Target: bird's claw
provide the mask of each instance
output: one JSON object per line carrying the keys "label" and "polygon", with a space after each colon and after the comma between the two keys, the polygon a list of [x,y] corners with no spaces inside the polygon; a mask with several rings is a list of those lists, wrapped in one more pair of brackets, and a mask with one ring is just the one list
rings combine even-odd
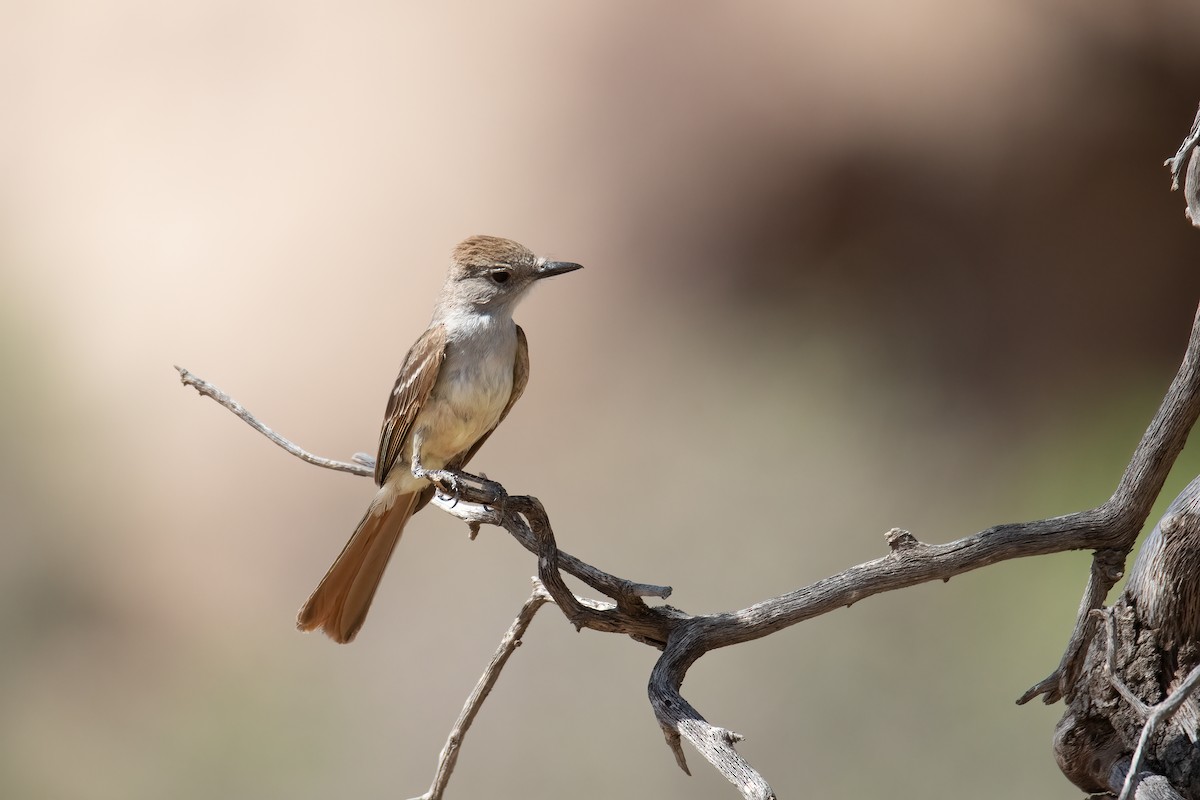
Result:
{"label": "bird's claw", "polygon": [[453,499],[452,508],[458,505],[461,498],[461,494],[459,482],[457,478],[452,472],[445,470],[440,470],[430,475],[436,488],[444,499]]}

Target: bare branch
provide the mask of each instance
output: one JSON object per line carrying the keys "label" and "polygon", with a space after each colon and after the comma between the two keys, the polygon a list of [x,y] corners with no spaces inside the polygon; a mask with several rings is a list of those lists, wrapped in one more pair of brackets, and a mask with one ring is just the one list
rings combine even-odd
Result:
{"label": "bare branch", "polygon": [[460,748],[467,732],[484,701],[490,693],[508,659],[521,643],[522,639],[537,610],[552,599],[539,582],[535,580],[534,589],[503,638],[461,711],[439,756],[438,766],[433,782],[428,791],[415,800],[440,800],[455,766]]}
{"label": "bare branch", "polygon": [[[679,692],[689,667],[710,650],[750,641],[876,594],[954,576],[1010,559],[1082,549],[1096,550],[1090,575],[1067,648],[1055,672],[1025,693],[1018,703],[1042,694],[1049,704],[1065,697],[1075,706],[1074,694],[1097,648],[1095,618],[1121,574],[1136,537],[1200,413],[1200,315],[1198,311],[1181,366],[1109,500],[1097,508],[1028,523],[999,525],[943,545],[921,543],[910,532],[894,529],[887,533],[888,554],[794,591],[733,612],[692,616],[666,605],[648,606],[643,597],[668,598],[671,587],[636,583],[608,574],[559,550],[544,505],[532,496],[510,496],[499,483],[463,473],[454,496],[437,495],[435,504],[468,524],[473,536],[483,524],[501,526],[538,558],[539,584],[508,631],[452,729],[430,790],[418,800],[438,800],[442,795],[465,734],[538,608],[553,600],[575,627],[618,633],[663,650],[650,675],[648,696],[666,741],[682,770],[688,771],[681,743],[685,738],[748,799],[767,800],[776,797],[766,780],[734,750],[742,736],[708,722]],[[1068,714],[1056,734],[1056,752],[1065,775],[1086,789],[1115,785],[1111,777],[1120,774],[1121,799],[1178,797],[1165,777],[1141,771],[1149,741],[1192,696],[1200,682],[1200,663],[1177,685],[1166,685],[1170,695],[1152,708],[1141,701],[1117,674],[1117,622],[1112,608],[1103,615],[1107,637],[1105,668],[1111,684],[1143,722],[1132,759],[1123,760],[1128,750],[1108,726],[1098,734]],[[1152,615],[1170,603],[1184,602],[1195,609],[1185,623],[1149,630],[1192,643],[1200,625],[1200,593],[1156,582],[1161,553],[1144,550],[1129,585],[1146,596],[1140,606]],[[277,434],[218,388],[177,366],[182,382],[220,403],[283,449],[311,464],[363,476],[373,475],[373,458],[355,453],[353,464],[317,457]],[[1188,218],[1200,227],[1200,111],[1188,136],[1168,164],[1175,189],[1184,176]],[[605,602],[578,597],[564,584],[561,569],[612,599]],[[1140,601],[1128,591],[1121,613],[1130,615]],[[1105,757],[1062,761],[1091,748]],[[1169,515],[1154,531],[1160,537],[1176,523]],[[1198,488],[1172,506],[1177,513],[1200,492]],[[1184,583],[1194,584],[1193,569]]]}
{"label": "bare branch", "polygon": [[709,619],[694,617],[679,624],[665,651],[652,671],[648,689],[651,704],[667,742],[681,768],[688,772],[683,752],[679,743],[681,737],[685,739],[749,800],[774,800],[775,794],[765,779],[736,752],[734,745],[744,738],[738,733],[710,724],[679,692],[683,677],[692,663],[708,649],[702,644],[692,644],[704,640]]}
{"label": "bare branch", "polygon": [[[1144,771],[1136,774],[1132,782],[1132,800],[1186,800],[1183,796],[1176,792],[1168,780],[1164,777],[1148,771]],[[1123,785],[1127,779],[1127,775],[1129,763],[1127,759],[1124,764],[1115,766],[1110,784],[1114,787]],[[1108,791],[1093,797],[1109,799],[1114,796],[1114,792]]]}
{"label": "bare branch", "polygon": [[1163,164],[1171,169],[1172,180],[1171,187],[1173,191],[1179,189],[1179,181],[1185,170],[1184,187],[1185,200],[1187,207],[1185,213],[1194,226],[1200,227],[1200,159],[1197,148],[1200,143],[1200,110],[1198,110],[1190,131],[1175,155]]}
{"label": "bare branch", "polygon": [[1087,646],[1093,635],[1094,611],[1100,609],[1109,593],[1122,576],[1127,552],[1123,549],[1103,549],[1096,552],[1093,558],[1089,579],[1077,613],[1077,620],[1058,668],[1051,675],[1032,687],[1016,701],[1019,706],[1039,695],[1043,695],[1043,702],[1049,706],[1071,693],[1084,666]]}
{"label": "bare branch", "polygon": [[[635,605],[639,604],[642,597],[668,598],[672,592],[671,586],[638,583],[611,575],[590,565],[565,552],[559,551],[557,564],[560,568],[600,592],[620,603],[624,601]],[[526,510],[540,510],[541,516],[546,515],[540,504],[534,497],[519,496],[507,498],[500,524],[523,546],[532,553],[539,554],[539,546],[537,537],[529,525],[519,517]]]}
{"label": "bare branch", "polygon": [[1090,576],[1066,651],[1056,672],[1027,691],[1017,702],[1024,703],[1040,694],[1045,694],[1045,702],[1052,703],[1068,695],[1076,683],[1083,656],[1094,632],[1091,626],[1090,613],[1102,605],[1104,599],[1121,576],[1125,560],[1200,412],[1200,310],[1194,320],[1183,361],[1164,398],[1134,454],[1110,500],[1096,511],[1107,509],[1113,516],[1106,541],[1073,549],[1097,549]]}
{"label": "bare branch", "polygon": [[[1148,705],[1134,694],[1118,674],[1116,652],[1118,637],[1115,615],[1110,608],[1102,613],[1105,622],[1106,642],[1105,670],[1113,687],[1139,717],[1145,720],[1133,755],[1123,767],[1123,774],[1120,778],[1121,786],[1117,800],[1132,800],[1139,783],[1154,774],[1142,771],[1151,739],[1162,725],[1168,722],[1200,686],[1200,665],[1194,667],[1183,682],[1162,701],[1152,706]],[[1166,796],[1178,797],[1168,783],[1155,789],[1156,793],[1169,792]]]}
{"label": "bare branch", "polygon": [[[623,634],[664,650],[652,673],[649,686],[651,704],[679,765],[687,770],[678,742],[685,738],[748,798],[773,798],[769,784],[733,750],[739,736],[707,722],[678,692],[689,667],[707,651],[749,641],[880,593],[953,576],[1010,559],[1083,548],[1127,553],[1200,411],[1200,319],[1198,315],[1179,371],[1110,500],[1096,509],[1026,523],[1000,525],[943,545],[924,544],[906,532],[890,532],[889,554],[810,585],[735,612],[693,616],[668,606],[647,606],[642,597],[668,597],[671,587],[635,583],[610,575],[557,549],[546,511],[536,497],[509,496],[498,483],[466,474],[457,497],[438,497],[439,506],[472,525],[499,524],[539,558],[539,578],[574,626]],[[341,463],[317,458],[281,438],[218,389],[181,369],[183,380],[224,405],[287,451],[321,467]],[[614,600],[611,604],[584,602],[567,589],[558,573],[561,568]],[[1080,610],[1096,601],[1115,569],[1111,564],[1102,573],[1092,572],[1097,588],[1089,592]],[[363,475],[370,473],[361,462],[332,467]]]}
{"label": "bare branch", "polygon": [[[769,800],[775,796],[767,782],[734,749],[741,735],[707,722],[679,693],[688,668],[707,651],[752,640],[879,593],[951,577],[1009,559],[1080,549],[1097,551],[1070,641],[1056,671],[1021,696],[1021,703],[1041,694],[1051,703],[1074,692],[1095,634],[1094,616],[1121,575],[1127,555],[1192,427],[1200,414],[1200,316],[1198,312],[1180,368],[1109,501],[1094,509],[1028,523],[999,525],[946,544],[924,544],[905,530],[887,532],[888,554],[802,588],[734,612],[692,616],[666,605],[648,607],[643,597],[668,598],[671,587],[636,583],[613,576],[558,550],[545,508],[535,497],[509,495],[499,483],[463,473],[455,496],[436,496],[435,504],[469,524],[473,536],[482,524],[502,526],[537,558],[540,582],[504,639],[451,731],[430,790],[420,800],[440,798],[453,767],[463,736],[537,609],[551,598],[576,627],[624,634],[663,651],[653,669],[648,688],[650,701],[666,740],[682,770],[689,771],[680,742],[685,738],[747,798]],[[1200,664],[1159,704],[1149,709],[1117,676],[1115,617],[1106,613],[1107,671],[1112,685],[1135,711],[1146,716],[1135,752],[1123,777],[1122,800],[1138,787],[1137,796],[1170,797],[1174,791],[1162,777],[1140,772],[1147,743],[1192,695],[1200,681]],[[282,448],[311,464],[364,476],[374,474],[371,456],[356,454],[352,464],[317,457],[281,437],[220,390],[177,366],[182,382],[220,403]],[[1200,227],[1200,111],[1191,132],[1171,161],[1174,189],[1187,164],[1186,189],[1189,218]],[[577,597],[566,587],[559,570],[566,571],[612,599],[612,604]],[[1072,741],[1055,745],[1061,760],[1066,748],[1079,752],[1093,741]],[[1094,783],[1085,768],[1071,780]]]}
{"label": "bare branch", "polygon": [[235,400],[214,385],[194,375],[184,368],[175,366],[184,385],[193,387],[202,395],[209,397],[236,415],[271,441],[293,455],[311,464],[321,467],[362,476],[372,476],[374,471],[360,464],[343,462],[316,456],[281,436],[260,421]]}
{"label": "bare branch", "polygon": [[[1150,709],[1143,728],[1118,800],[1130,800],[1135,783],[1134,779],[1140,772],[1150,738],[1154,735],[1159,727],[1170,720],[1187,699],[1195,692],[1200,683],[1200,665],[1197,665],[1189,674],[1183,683],[1164,700]],[[1139,702],[1140,709],[1145,709],[1145,705]]]}
{"label": "bare branch", "polygon": [[[518,517],[502,515],[492,507],[502,505],[506,496],[499,484],[463,473],[468,490],[457,496],[435,495],[434,504],[471,525],[487,524],[505,527],[530,552],[537,553],[537,543],[532,533]],[[374,458],[364,453],[354,453],[353,464],[316,456],[280,435],[262,422],[237,401],[214,385],[176,365],[183,384],[194,388],[236,415],[281,448],[310,464],[365,477],[374,477]],[[633,582],[610,575],[566,553],[561,553],[560,565],[562,569],[609,596],[620,595],[666,598],[671,594],[671,587]]]}

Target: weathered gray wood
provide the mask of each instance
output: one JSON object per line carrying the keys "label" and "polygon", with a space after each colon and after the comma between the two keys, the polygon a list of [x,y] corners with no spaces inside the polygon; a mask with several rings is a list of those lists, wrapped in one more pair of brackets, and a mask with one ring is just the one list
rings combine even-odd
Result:
{"label": "weathered gray wood", "polygon": [[503,637],[500,644],[468,698],[454,725],[440,754],[434,779],[428,791],[413,800],[441,800],[455,765],[462,742],[476,715],[497,681],[502,670],[509,658],[521,644],[522,638],[538,609],[551,599],[540,583],[536,583],[529,598],[522,607],[513,623]]}
{"label": "weathered gray wood", "polygon": [[1200,149],[1196,148],[1200,140],[1200,110],[1198,110],[1191,129],[1176,154],[1165,162],[1165,166],[1170,167],[1172,176],[1172,190],[1178,190],[1180,177],[1184,176],[1184,189],[1186,208],[1185,214],[1194,226],[1200,227]]}
{"label": "weathered gray wood", "polygon": [[[1048,703],[1065,697],[1069,705],[1055,733],[1055,754],[1065,775],[1086,791],[1108,793],[1126,791],[1140,800],[1200,799],[1200,750],[1193,744],[1200,713],[1190,693],[1199,682],[1200,630],[1200,478],[1177,498],[1139,555],[1125,592],[1113,608],[1098,611],[1121,574],[1125,559],[1200,411],[1200,317],[1198,313],[1180,369],[1108,501],[1096,508],[1050,519],[996,526],[946,544],[924,544],[907,532],[894,529],[887,534],[888,554],[812,584],[733,612],[693,616],[666,605],[648,606],[644,597],[667,598],[671,587],[636,583],[613,576],[558,550],[547,513],[536,497],[509,496],[499,484],[462,473],[457,496],[434,501],[477,531],[480,524],[500,525],[538,557],[538,573],[546,591],[575,627],[618,633],[663,650],[652,671],[648,688],[651,705],[679,766],[688,771],[681,744],[684,738],[747,798],[766,800],[776,797],[766,780],[734,750],[741,735],[710,723],[679,693],[689,667],[710,650],[750,641],[877,594],[956,575],[1010,559],[1082,549],[1097,551],[1075,626],[1058,669],[1023,695],[1021,703],[1041,694]],[[536,592],[493,660],[452,731],[429,797],[444,790],[462,737],[540,600]],[[219,389],[178,367],[183,382],[222,404],[290,453],[319,466],[370,476],[369,457],[346,463],[316,457],[275,433]],[[1169,164],[1175,183],[1184,172],[1189,218],[1200,227],[1200,112],[1191,133]],[[575,596],[563,583],[562,569],[613,600],[609,603]],[[1137,779],[1122,787],[1135,758],[1150,768],[1133,767]]]}
{"label": "weathered gray wood", "polygon": [[1173,642],[1200,640],[1200,476],[1191,482],[1174,500],[1144,542],[1130,572],[1126,593],[1135,604],[1143,624],[1158,630],[1160,637]]}
{"label": "weathered gray wood", "polygon": [[1194,746],[1200,724],[1200,710],[1194,693],[1200,682],[1200,481],[1197,477],[1174,500],[1141,547],[1124,591],[1111,608],[1098,612],[1104,620],[1103,635],[1093,637],[1065,714],[1056,729],[1056,756],[1065,775],[1084,791],[1125,793],[1124,776],[1132,761],[1139,776],[1148,773],[1161,777],[1132,795],[1165,791],[1160,784],[1167,782],[1176,794],[1155,796],[1200,797],[1200,750]]}
{"label": "weathered gray wood", "polygon": [[[1186,800],[1183,796],[1174,790],[1169,781],[1165,777],[1149,772],[1139,772],[1133,783],[1132,800]],[[1109,785],[1118,788],[1110,789],[1114,794],[1123,785],[1128,767],[1128,760],[1124,764],[1115,767],[1109,781]]]}
{"label": "weathered gray wood", "polygon": [[[500,484],[463,474],[459,496],[439,501],[442,508],[471,524],[499,524],[538,557],[538,571],[548,593],[575,627],[623,634],[664,650],[651,674],[648,690],[652,707],[680,766],[687,770],[680,743],[684,738],[748,798],[774,798],[768,783],[733,748],[741,736],[707,721],[679,692],[688,668],[707,651],[756,639],[879,593],[951,577],[1009,559],[1081,549],[1127,553],[1200,411],[1200,319],[1198,315],[1181,368],[1109,501],[1097,508],[1044,520],[996,526],[946,544],[925,544],[906,532],[888,532],[888,554],[810,585],[733,612],[693,616],[666,605],[648,606],[643,597],[669,595],[669,589],[620,579],[557,550],[547,512],[535,497],[508,495]],[[370,471],[361,463],[351,465],[315,458],[280,437],[216,387],[181,369],[182,380],[231,410],[293,454],[304,453],[308,462],[365,475]],[[576,597],[564,584],[558,570],[568,571],[615,602],[608,604]]]}

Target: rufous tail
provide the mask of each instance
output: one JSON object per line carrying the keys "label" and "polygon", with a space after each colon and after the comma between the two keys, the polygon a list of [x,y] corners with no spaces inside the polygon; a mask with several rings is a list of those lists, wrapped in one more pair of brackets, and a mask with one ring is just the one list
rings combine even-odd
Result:
{"label": "rufous tail", "polygon": [[297,627],[304,631],[319,629],[336,642],[345,643],[352,641],[363,624],[391,554],[403,531],[405,524],[417,507],[420,492],[396,497],[391,505],[385,508],[380,504],[373,503],[340,554],[297,615]]}

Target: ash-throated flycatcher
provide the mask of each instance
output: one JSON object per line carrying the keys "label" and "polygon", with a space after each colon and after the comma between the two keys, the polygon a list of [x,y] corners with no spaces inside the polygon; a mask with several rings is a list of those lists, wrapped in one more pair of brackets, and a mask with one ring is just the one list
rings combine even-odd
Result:
{"label": "ash-throated flycatcher", "polygon": [[454,486],[454,473],[462,470],[521,395],[528,380],[529,360],[526,336],[511,318],[514,308],[537,280],[582,268],[579,264],[547,261],[516,242],[498,237],[475,236],[458,245],[429,327],[407,353],[387,406],[374,474],[379,488],[357,529],[298,615],[297,627],[306,631],[319,628],[339,644],[352,641],[362,625],[384,570],[408,518],[431,500],[438,480]]}

